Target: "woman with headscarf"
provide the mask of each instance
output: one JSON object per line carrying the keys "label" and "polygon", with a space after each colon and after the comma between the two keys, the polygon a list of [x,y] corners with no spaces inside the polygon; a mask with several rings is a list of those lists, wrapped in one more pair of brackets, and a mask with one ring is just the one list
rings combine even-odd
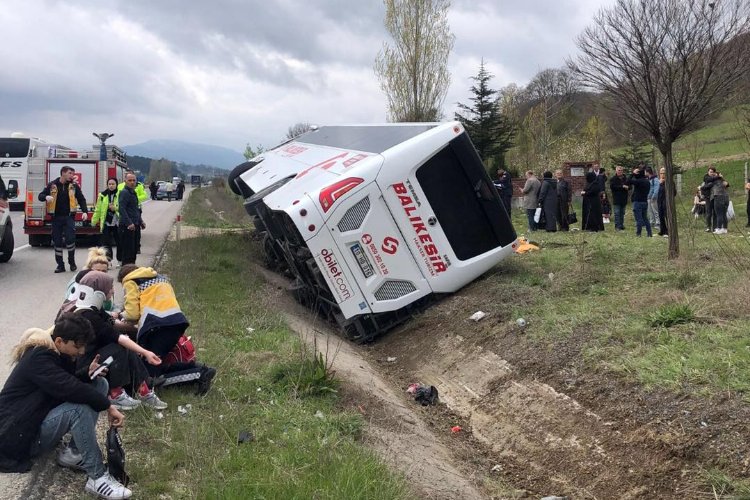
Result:
{"label": "woman with headscarf", "polygon": [[538,204],[542,209],[543,216],[545,221],[545,230],[548,232],[557,232],[557,215],[559,211],[559,203],[557,193],[557,187],[558,181],[553,178],[551,170],[543,172],[543,180],[539,196]]}
{"label": "woman with headscarf", "polygon": [[601,189],[600,184],[597,179],[597,175],[593,172],[588,172],[585,177],[586,181],[585,187],[581,194],[583,198],[582,209],[582,217],[581,224],[583,230],[594,231],[603,231],[604,229],[601,207],[602,208],[600,197]]}

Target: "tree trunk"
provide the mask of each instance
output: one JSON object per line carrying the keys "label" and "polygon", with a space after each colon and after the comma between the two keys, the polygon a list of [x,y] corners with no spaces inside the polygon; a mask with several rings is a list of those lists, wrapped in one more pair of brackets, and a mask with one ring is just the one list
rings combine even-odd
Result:
{"label": "tree trunk", "polygon": [[675,195],[676,191],[673,176],[673,170],[672,145],[670,142],[661,150],[665,166],[666,179],[665,183],[666,195],[666,215],[665,220],[667,224],[668,236],[668,259],[677,259],[679,256],[679,239]]}

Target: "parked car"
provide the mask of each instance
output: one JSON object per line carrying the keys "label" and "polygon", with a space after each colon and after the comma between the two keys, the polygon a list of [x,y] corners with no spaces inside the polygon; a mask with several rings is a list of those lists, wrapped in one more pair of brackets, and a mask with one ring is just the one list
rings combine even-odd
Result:
{"label": "parked car", "polygon": [[165,181],[158,181],[157,183],[158,189],[156,195],[156,199],[159,200],[166,199],[167,197],[167,193],[166,188],[167,182]]}

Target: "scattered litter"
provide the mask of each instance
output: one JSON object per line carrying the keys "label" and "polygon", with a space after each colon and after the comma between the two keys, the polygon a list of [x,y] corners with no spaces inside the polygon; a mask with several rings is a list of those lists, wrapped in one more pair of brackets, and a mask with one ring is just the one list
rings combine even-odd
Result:
{"label": "scattered litter", "polygon": [[357,408],[362,415],[366,415],[366,412],[363,406],[362,405],[358,405]]}
{"label": "scattered litter", "polygon": [[419,384],[413,392],[415,401],[419,402],[422,406],[433,405],[438,401],[438,389],[434,386],[428,386]]}
{"label": "scattered litter", "polygon": [[478,311],[471,315],[469,319],[473,320],[473,321],[477,322],[485,317],[486,315],[487,314],[482,311]]}
{"label": "scattered litter", "polygon": [[239,432],[237,442],[238,444],[242,444],[248,442],[250,442],[254,440],[254,436],[251,432],[244,430],[243,430]]}
{"label": "scattered litter", "polygon": [[552,281],[553,281],[555,276],[554,273],[550,272],[548,275],[549,280]]}
{"label": "scattered litter", "polygon": [[261,392],[262,388],[261,390],[261,387],[258,387],[257,390],[257,392]]}
{"label": "scattered litter", "polygon": [[386,358],[386,361],[389,362],[394,362],[398,359],[395,357],[390,357],[390,356]]}
{"label": "scattered litter", "polygon": [[164,416],[163,412],[158,412],[154,414],[154,417],[158,420],[160,420],[164,418]]}
{"label": "scattered litter", "polygon": [[455,434],[456,433],[458,433],[462,431],[462,427],[460,426],[454,426],[451,428],[451,432]]}
{"label": "scattered litter", "polygon": [[526,325],[527,324],[525,319],[523,318],[518,318],[516,321],[517,325],[521,328],[524,328]]}
{"label": "scattered litter", "polygon": [[184,415],[188,414],[191,409],[192,409],[192,405],[191,404],[187,404],[183,406],[181,405],[178,406],[178,413]]}
{"label": "scattered litter", "polygon": [[501,465],[499,464],[497,464],[492,467],[491,472],[500,472],[502,469]]}
{"label": "scattered litter", "polygon": [[219,415],[219,420],[222,421],[224,417],[224,415]]}
{"label": "scattered litter", "polygon": [[406,391],[407,393],[411,394],[415,394],[417,389],[419,388],[420,384],[416,383],[413,383],[409,385]]}
{"label": "scattered litter", "polygon": [[701,427],[708,427],[708,425],[705,421],[701,421],[700,423]]}
{"label": "scattered litter", "polygon": [[325,415],[319,410],[313,415],[317,418],[321,419],[321,420],[325,419]]}
{"label": "scattered litter", "polygon": [[246,330],[248,333],[251,333],[256,330],[252,327],[247,327]]}

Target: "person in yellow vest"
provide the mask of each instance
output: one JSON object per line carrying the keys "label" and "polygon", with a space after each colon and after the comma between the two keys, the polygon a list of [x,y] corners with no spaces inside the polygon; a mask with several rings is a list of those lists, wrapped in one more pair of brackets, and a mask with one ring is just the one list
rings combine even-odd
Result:
{"label": "person in yellow vest", "polygon": [[82,220],[86,221],[88,217],[86,200],[74,178],[74,169],[69,166],[63,166],[60,171],[60,176],[49,183],[38,195],[38,201],[46,201],[47,213],[52,214],[52,238],[57,266],[54,272],[58,273],[65,272],[63,256],[63,243],[68,253],[68,261],[71,271],[76,271],[77,267],[75,263],[75,223],[74,216],[79,207],[83,213]]}

